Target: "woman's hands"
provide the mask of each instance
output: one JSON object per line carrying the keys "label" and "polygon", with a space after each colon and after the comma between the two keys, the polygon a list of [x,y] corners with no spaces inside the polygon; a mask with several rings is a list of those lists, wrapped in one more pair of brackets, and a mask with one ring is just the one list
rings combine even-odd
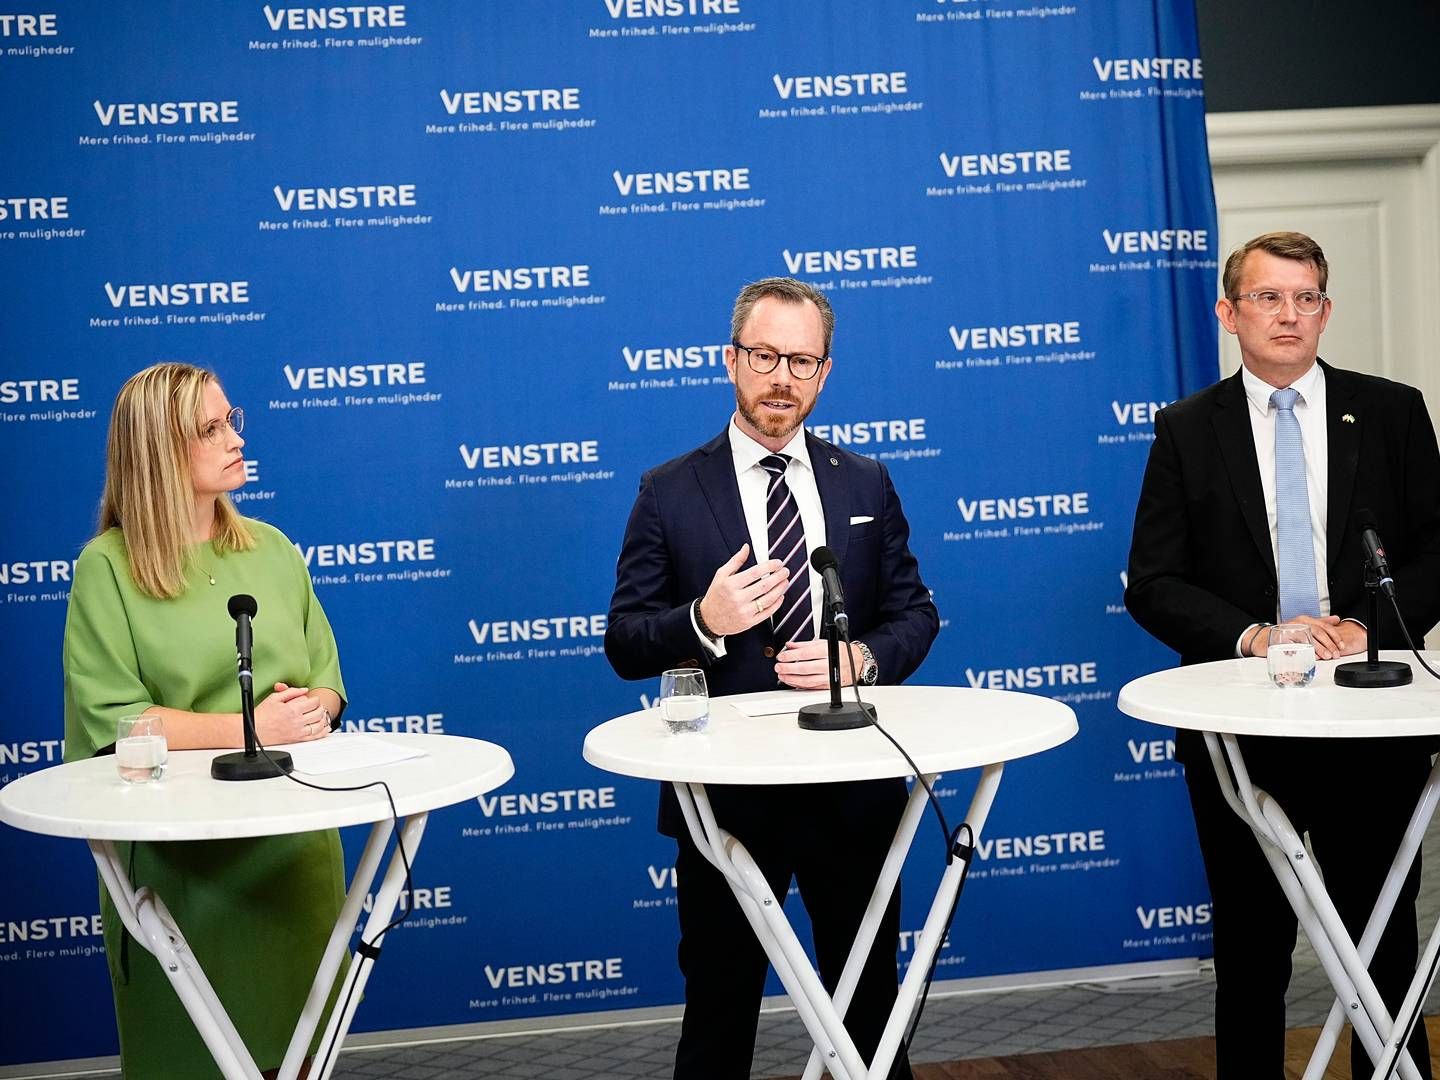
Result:
{"label": "woman's hands", "polygon": [[255,717],[256,735],[262,745],[280,745],[324,738],[330,734],[330,723],[323,702],[304,687],[293,687],[277,681],[273,692],[256,707]]}

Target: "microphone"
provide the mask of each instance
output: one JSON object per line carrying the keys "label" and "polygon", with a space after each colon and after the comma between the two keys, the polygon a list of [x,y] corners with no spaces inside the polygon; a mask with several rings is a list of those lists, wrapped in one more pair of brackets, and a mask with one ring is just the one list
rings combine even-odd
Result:
{"label": "microphone", "polygon": [[842,633],[848,632],[848,616],[844,610],[845,604],[838,569],[838,561],[832,550],[822,545],[813,551],[810,558],[811,567],[821,575],[824,588],[824,604],[828,617]]}
{"label": "microphone", "polygon": [[1403,633],[1405,629],[1399,612],[1394,583],[1389,568],[1383,545],[1378,534],[1378,521],[1370,509],[1356,509],[1355,520],[1365,553],[1365,586],[1368,596],[1367,660],[1341,664],[1336,667],[1333,678],[1337,687],[1370,688],[1410,685],[1413,677],[1411,669],[1406,662],[1379,660],[1379,648],[1381,611],[1379,597],[1382,593],[1390,600]]}
{"label": "microphone", "polygon": [[253,634],[251,622],[257,612],[257,601],[249,594],[236,594],[229,598],[227,610],[236,623],[237,672],[242,680],[250,680],[252,676],[252,660]]}
{"label": "microphone", "polygon": [[258,751],[258,738],[255,730],[252,663],[253,641],[252,619],[256,616],[258,604],[252,595],[236,594],[228,598],[227,609],[236,624],[235,634],[244,750],[217,756],[211,762],[211,778],[227,781],[243,781],[264,779],[289,773],[294,768],[291,755],[283,751],[266,751],[263,757]]}
{"label": "microphone", "polygon": [[1387,558],[1377,531],[1378,523],[1374,514],[1369,509],[1359,509],[1356,513],[1356,523],[1360,531],[1361,541],[1365,549],[1368,563],[1378,579],[1378,588],[1390,599],[1395,600],[1395,591],[1393,579],[1390,575]]}
{"label": "microphone", "polygon": [[806,705],[799,709],[797,721],[800,727],[807,730],[836,731],[868,726],[876,723],[876,711],[873,706],[862,702],[846,703],[842,700],[839,645],[842,637],[849,649],[849,626],[838,569],[838,560],[829,547],[820,546],[813,551],[810,559],[811,567],[822,576],[824,594],[822,628],[827,640],[827,665],[830,700],[827,704]]}

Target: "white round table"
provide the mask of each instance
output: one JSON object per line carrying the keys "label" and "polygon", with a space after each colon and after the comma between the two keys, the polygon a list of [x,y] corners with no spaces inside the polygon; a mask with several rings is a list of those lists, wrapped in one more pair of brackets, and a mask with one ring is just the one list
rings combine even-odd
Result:
{"label": "white round table", "polygon": [[[843,1025],[843,1018],[926,806],[925,788],[915,784],[833,998],[827,993],[761,871],[742,844],[716,822],[705,784],[810,784],[911,776],[915,772],[885,736],[870,727],[830,732],[799,729],[795,711],[814,696],[780,691],[712,699],[708,729],[700,734],[671,735],[654,708],[607,721],[587,734],[583,754],[589,763],[616,774],[672,782],[691,837],[702,854],[723,873],[816,1045],[805,1071],[805,1080],[816,1080],[825,1068],[838,1080],[887,1076],[941,940],[956,896],[998,788],[1005,762],[1057,747],[1079,731],[1073,709],[1052,699],[1013,692],[932,686],[877,686],[862,688],[863,699],[877,707],[879,722],[909,753],[929,785],[939,773],[980,767],[983,771],[965,820],[971,827],[970,846],[958,845],[944,872],[887,1025],[868,1071]],[[766,715],[748,715],[768,706]]]}
{"label": "white round table", "polygon": [[[225,1077],[259,1080],[260,1073],[164,903],[148,886],[135,890],[115,849],[115,841],[195,841],[276,835],[371,823],[372,829],[279,1072],[281,1080],[297,1076],[393,830],[391,805],[380,787],[342,793],[312,790],[283,777],[239,783],[211,780],[209,763],[221,750],[171,752],[163,781],[132,787],[119,781],[114,756],[96,757],[35,772],[0,789],[0,821],[31,832],[87,840],[106,887],[132,937],[156,956]],[[389,734],[363,736],[424,751],[424,756],[384,765],[300,779],[326,787],[352,787],[381,779],[391,788],[401,832],[337,1000],[345,1004],[331,1013],[321,1045],[333,1051],[311,1076],[325,1080],[334,1068],[338,1048],[347,1033],[407,877],[400,846],[413,866],[429,811],[474,798],[505,783],[515,771],[507,751],[489,742],[447,735]]]}
{"label": "white round table", "polygon": [[[1440,950],[1440,924],[1431,937],[1397,1023],[1385,1007],[1367,969],[1440,798],[1440,761],[1435,762],[1358,946],[1352,942],[1324,886],[1319,870],[1281,806],[1251,781],[1238,737],[1382,738],[1440,734],[1440,683],[1416,663],[1412,654],[1382,651],[1381,659],[1409,661],[1415,681],[1404,687],[1361,689],[1336,686],[1333,675],[1336,665],[1362,658],[1318,662],[1316,680],[1308,687],[1280,689],[1271,684],[1264,658],[1234,659],[1167,670],[1140,677],[1122,688],[1117,703],[1121,712],[1144,721],[1203,733],[1209,756],[1227,804],[1250,826],[1338,995],[1304,1075],[1307,1080],[1321,1078],[1344,1022],[1348,1019],[1376,1064],[1375,1077],[1385,1076],[1398,1055],[1400,1076],[1413,1080],[1420,1076],[1404,1047],[1403,1024],[1428,990],[1428,974]],[[1440,670],[1440,655],[1425,653],[1429,665]]]}

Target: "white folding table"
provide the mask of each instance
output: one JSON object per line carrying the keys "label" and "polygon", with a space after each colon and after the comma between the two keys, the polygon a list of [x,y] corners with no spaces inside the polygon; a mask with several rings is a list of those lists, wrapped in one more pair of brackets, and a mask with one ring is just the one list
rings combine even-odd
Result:
{"label": "white folding table", "polygon": [[[734,704],[777,696],[771,692],[712,699],[708,731],[700,734],[670,735],[655,708],[610,720],[588,733],[584,745],[585,760],[612,773],[672,783],[696,847],[723,873],[815,1044],[804,1078],[816,1080],[824,1068],[837,1080],[887,1076],[942,937],[967,861],[958,855],[945,869],[896,1002],[868,1071],[842,1021],[928,801],[921,786],[914,786],[832,1000],[759,869],[743,845],[715,821],[705,784],[781,785],[868,780],[912,775],[910,765],[880,733],[870,728],[833,732],[800,730],[794,714],[746,716]],[[880,724],[907,750],[931,785],[940,773],[975,768],[983,770],[966,818],[977,842],[996,793],[1005,762],[1053,748],[1071,738],[1079,729],[1072,709],[1056,700],[1013,692],[931,686],[864,687],[863,697],[878,708]]]}
{"label": "white folding table", "polygon": [[[1325,738],[1399,737],[1440,734],[1440,683],[1420,668],[1410,653],[1384,652],[1382,659],[1409,660],[1416,677],[1410,686],[1378,689],[1336,687],[1332,672],[1339,661],[1319,662],[1316,680],[1306,688],[1278,689],[1270,683],[1264,658],[1234,659],[1161,671],[1134,680],[1121,690],[1117,707],[1126,714],[1155,724],[1202,732],[1223,795],[1234,812],[1250,826],[1338,996],[1304,1074],[1305,1080],[1320,1080],[1347,1019],[1375,1065],[1374,1078],[1386,1076],[1399,1055],[1399,1075],[1409,1080],[1420,1077],[1403,1044],[1403,1019],[1411,1014],[1429,986],[1426,978],[1440,950],[1440,924],[1432,934],[1397,1020],[1391,1018],[1367,969],[1440,798],[1440,759],[1433,766],[1357,948],[1350,938],[1324,886],[1320,872],[1280,805],[1251,781],[1237,737],[1242,735]],[[1425,654],[1433,668],[1440,657]]]}
{"label": "white folding table", "polygon": [[[229,839],[292,834],[373,822],[368,840],[279,1071],[280,1080],[297,1077],[393,830],[390,805],[380,787],[341,793],[313,791],[282,777],[244,783],[212,781],[208,770],[217,750],[171,752],[164,780],[131,788],[119,780],[113,755],[41,769],[0,789],[0,821],[29,832],[85,839],[124,924],[136,941],[156,956],[222,1073],[231,1080],[260,1080],[261,1074],[161,897],[147,886],[135,889],[115,848],[116,841],[188,841]],[[413,865],[429,811],[473,798],[507,782],[514,770],[506,750],[485,741],[447,735],[387,734],[368,737],[424,750],[426,756],[386,765],[302,779],[326,786],[351,786],[381,779],[389,785],[400,820],[400,842]],[[351,963],[341,989],[327,1024],[322,1046],[343,1042],[373,965],[358,957]],[[367,942],[391,921],[406,874],[397,846],[375,898],[361,939]],[[324,1070],[313,1074],[316,1080],[327,1080],[339,1054],[332,1054]]]}

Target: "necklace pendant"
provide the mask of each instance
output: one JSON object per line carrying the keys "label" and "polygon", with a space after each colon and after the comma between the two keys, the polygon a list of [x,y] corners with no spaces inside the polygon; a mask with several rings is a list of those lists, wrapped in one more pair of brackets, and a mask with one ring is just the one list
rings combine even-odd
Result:
{"label": "necklace pendant", "polygon": [[211,586],[215,586],[216,582],[213,576],[207,572],[208,581]]}

